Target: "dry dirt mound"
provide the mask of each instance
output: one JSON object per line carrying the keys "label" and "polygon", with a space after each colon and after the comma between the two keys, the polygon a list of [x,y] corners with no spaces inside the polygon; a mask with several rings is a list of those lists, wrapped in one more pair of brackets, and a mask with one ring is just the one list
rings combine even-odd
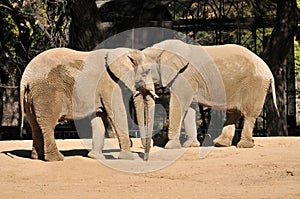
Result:
{"label": "dry dirt mound", "polygon": [[[141,155],[140,140],[133,140],[136,159],[134,164],[115,159],[118,149],[109,149],[107,143],[105,151],[106,161],[114,165],[125,165],[136,173],[125,172],[111,168],[98,161],[86,157],[87,151],[80,140],[57,140],[58,146],[65,156],[65,160],[61,162],[46,162],[30,159],[31,141],[0,141],[0,182],[1,198],[126,198],[300,198],[300,137],[270,137],[268,138],[255,138],[255,147],[251,149],[238,149],[234,147],[222,148],[213,148],[205,158],[200,158],[200,153],[203,148],[191,148],[183,150],[184,154],[178,159],[156,171],[140,173],[140,168],[147,164],[141,161]],[[168,161],[161,155],[155,155],[156,151],[164,150],[154,146],[150,155],[150,162]],[[114,139],[109,142],[118,145]]]}

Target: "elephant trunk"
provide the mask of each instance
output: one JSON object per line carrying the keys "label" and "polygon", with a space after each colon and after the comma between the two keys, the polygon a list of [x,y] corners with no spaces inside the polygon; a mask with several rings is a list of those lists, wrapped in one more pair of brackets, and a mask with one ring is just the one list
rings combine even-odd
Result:
{"label": "elephant trunk", "polygon": [[154,102],[155,97],[153,97],[157,94],[153,91],[155,95],[152,94],[151,91],[145,92],[139,90],[139,93],[134,95],[134,102],[136,110],[137,117],[137,121],[139,126],[142,144],[144,148],[144,160],[146,161],[148,160],[151,146],[152,133],[153,129],[154,121],[154,114],[155,100]]}

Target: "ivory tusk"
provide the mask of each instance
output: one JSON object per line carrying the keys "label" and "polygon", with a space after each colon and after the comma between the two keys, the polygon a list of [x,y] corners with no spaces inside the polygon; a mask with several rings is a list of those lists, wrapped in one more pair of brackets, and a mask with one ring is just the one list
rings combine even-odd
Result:
{"label": "ivory tusk", "polygon": [[155,99],[160,97],[152,90],[151,89],[150,93]]}
{"label": "ivory tusk", "polygon": [[135,97],[140,94],[140,91],[136,91],[133,96]]}

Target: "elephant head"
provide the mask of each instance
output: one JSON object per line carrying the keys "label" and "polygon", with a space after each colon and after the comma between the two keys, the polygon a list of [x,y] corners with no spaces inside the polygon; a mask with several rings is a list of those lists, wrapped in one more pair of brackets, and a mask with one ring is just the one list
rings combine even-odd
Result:
{"label": "elephant head", "polygon": [[151,70],[154,83],[159,84],[163,87],[167,87],[172,85],[170,85],[175,79],[175,78],[187,68],[189,64],[190,54],[190,50],[188,46],[183,46],[186,48],[180,48],[180,52],[179,53],[179,48],[174,48],[174,46],[171,46],[170,43],[165,43],[163,42],[150,47],[143,50],[143,51],[147,57],[148,56],[157,63],[156,67],[152,68]]}
{"label": "elephant head", "polygon": [[[140,131],[141,139],[143,145],[145,150],[144,156],[144,160],[148,160],[151,146],[152,133],[153,129],[154,119],[154,113],[155,99],[159,97],[155,94],[154,82],[152,76],[152,70],[156,64],[150,57],[146,56],[143,52],[136,50],[131,50],[125,58],[127,63],[129,59],[131,63],[131,70],[127,68],[126,75],[125,75],[124,71],[120,72],[119,69],[121,68],[126,70],[126,67],[116,67],[115,64],[119,65],[119,64],[123,62],[118,61],[114,61],[109,67],[114,75],[121,77],[120,79],[133,92],[133,98],[136,111],[137,115],[137,120]],[[130,66],[130,64],[126,65]],[[123,74],[123,76],[120,75]]]}

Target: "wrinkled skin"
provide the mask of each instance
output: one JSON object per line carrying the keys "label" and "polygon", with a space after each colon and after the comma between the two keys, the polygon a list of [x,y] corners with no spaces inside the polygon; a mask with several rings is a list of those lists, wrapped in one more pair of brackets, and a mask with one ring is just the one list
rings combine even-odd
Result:
{"label": "wrinkled skin", "polygon": [[[185,115],[192,114],[188,110],[194,96],[201,105],[217,109],[226,110],[226,121],[220,136],[214,140],[215,145],[220,146],[230,146],[234,135],[235,125],[242,116],[244,119],[244,126],[242,132],[241,139],[237,146],[243,148],[249,148],[254,146],[252,135],[255,120],[259,115],[262,109],[267,94],[270,87],[272,92],[275,107],[277,110],[274,82],[273,76],[267,65],[255,54],[243,47],[236,45],[208,46],[199,46],[187,44],[178,40],[166,40],[143,50],[145,54],[153,58],[160,66],[153,72],[152,76],[164,86],[170,86],[170,97],[169,130],[168,135],[169,141],[166,145],[166,148],[181,148],[179,140],[180,128]],[[192,116],[183,123],[195,123],[195,118]]]}
{"label": "wrinkled skin", "polygon": [[154,83],[152,77],[152,68],[156,66],[156,63],[153,63],[153,60],[146,56],[147,63],[141,67],[137,68],[136,73],[136,81],[137,91],[134,95],[133,98],[140,132],[142,144],[145,150],[144,157],[145,162],[148,160],[151,146],[152,134],[154,122],[154,118],[155,98],[159,98],[155,93]]}
{"label": "wrinkled skin", "polygon": [[[80,52],[64,48],[58,48],[43,52],[32,60],[26,68],[23,74],[20,86],[20,96],[22,115],[23,120],[23,106],[25,107],[26,115],[32,130],[33,141],[32,154],[32,158],[37,159],[42,159],[48,161],[56,161],[63,160],[63,155],[59,152],[54,139],[54,128],[59,120],[66,120],[79,119],[87,117],[91,118],[91,124],[93,133],[92,150],[88,155],[93,158],[103,158],[102,152],[104,135],[104,126],[101,117],[101,112],[105,110],[108,118],[116,132],[119,142],[121,150],[119,158],[124,159],[133,159],[133,155],[130,151],[130,142],[128,134],[127,117],[122,97],[122,92],[121,87],[106,69],[108,66],[115,79],[119,78],[131,91],[135,93],[136,72],[138,67],[144,65],[145,57],[141,51],[122,48],[110,50],[105,49],[89,52]],[[100,113],[100,117],[96,117],[96,112]]]}

